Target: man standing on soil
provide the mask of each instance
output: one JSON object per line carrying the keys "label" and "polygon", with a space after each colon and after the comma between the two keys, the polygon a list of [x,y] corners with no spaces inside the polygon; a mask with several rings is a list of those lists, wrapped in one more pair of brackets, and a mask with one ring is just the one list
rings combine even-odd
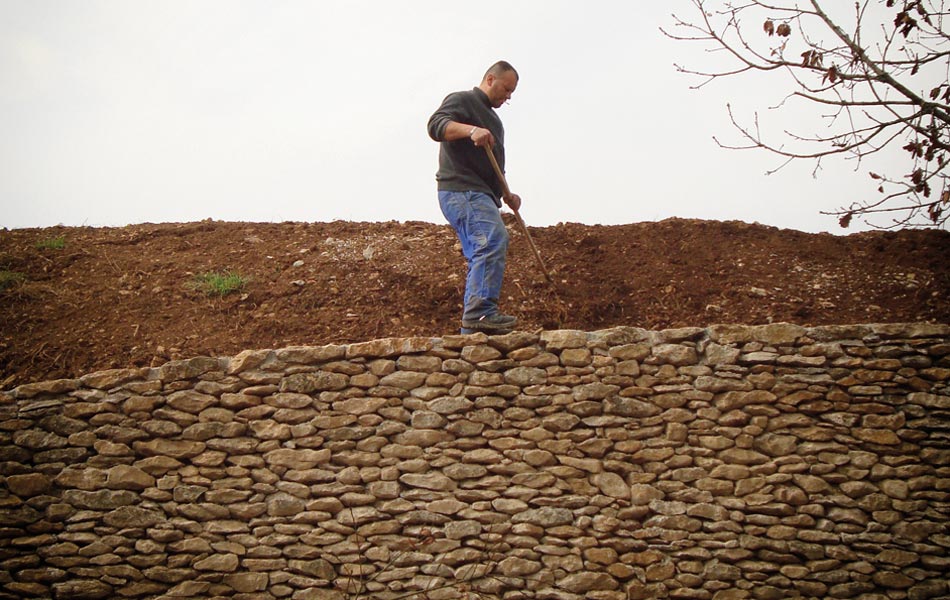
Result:
{"label": "man standing on soil", "polygon": [[517,318],[499,312],[498,304],[504,273],[508,243],[508,234],[499,212],[502,198],[514,211],[519,209],[522,200],[515,194],[505,195],[485,150],[486,146],[493,151],[502,170],[505,164],[503,125],[495,111],[512,96],[520,76],[508,62],[500,61],[490,67],[477,88],[448,95],[428,121],[428,133],[433,140],[440,142],[439,168],[436,176],[441,210],[458,235],[468,266],[462,323],[462,329],[490,333],[506,332],[514,328]]}

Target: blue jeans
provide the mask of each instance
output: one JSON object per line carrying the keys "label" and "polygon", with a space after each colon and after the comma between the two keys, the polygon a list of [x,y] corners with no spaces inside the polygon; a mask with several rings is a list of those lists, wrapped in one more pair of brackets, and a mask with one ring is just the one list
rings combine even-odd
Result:
{"label": "blue jeans", "polygon": [[463,192],[439,191],[439,203],[444,216],[455,230],[461,243],[464,255],[469,263],[464,300],[463,322],[498,313],[498,303],[503,281],[509,237],[498,208],[491,196],[480,192]]}

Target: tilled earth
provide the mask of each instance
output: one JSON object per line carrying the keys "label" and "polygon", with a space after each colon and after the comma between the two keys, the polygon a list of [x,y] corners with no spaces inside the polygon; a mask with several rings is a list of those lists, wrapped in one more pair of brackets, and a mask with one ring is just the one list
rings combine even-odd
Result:
{"label": "tilled earth", "polygon": [[[242,223],[205,221],[180,224],[145,224],[116,228],[60,228],[0,230],[0,390],[33,381],[71,377],[102,369],[163,364],[167,360],[200,355],[234,355],[242,350],[352,342],[392,336],[438,336],[458,332],[466,267],[453,231],[448,226],[417,222]],[[502,310],[519,317],[521,329],[558,328],[593,330],[622,325],[655,329],[723,323],[759,324],[784,321],[805,325],[919,321],[950,323],[950,232],[933,230],[863,233],[844,236],[805,233],[746,223],[672,219],[659,222],[611,226],[567,224],[529,230],[555,285],[548,284],[523,232],[513,223]],[[248,279],[241,291],[217,297],[194,288],[196,274],[230,271]]]}

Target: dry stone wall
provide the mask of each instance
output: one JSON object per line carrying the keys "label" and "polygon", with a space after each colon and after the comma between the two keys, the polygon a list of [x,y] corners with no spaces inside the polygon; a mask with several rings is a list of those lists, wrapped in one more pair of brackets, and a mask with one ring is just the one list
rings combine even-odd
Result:
{"label": "dry stone wall", "polygon": [[648,331],[628,327],[597,332],[565,331],[379,340],[351,345],[248,351],[232,358],[196,358],[153,368],[117,370],[22,386],[0,395],[0,598],[186,598],[277,599],[408,598],[532,598],[550,600],[647,598],[710,599],[850,598],[911,599],[947,597],[950,562],[950,326],[926,324],[867,325],[809,328],[779,324]]}

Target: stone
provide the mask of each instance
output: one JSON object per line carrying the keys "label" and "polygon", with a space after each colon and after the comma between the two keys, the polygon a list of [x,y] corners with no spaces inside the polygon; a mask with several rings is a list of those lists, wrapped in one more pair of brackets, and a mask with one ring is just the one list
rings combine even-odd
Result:
{"label": "stone", "polygon": [[107,490],[91,491],[67,490],[63,492],[63,500],[79,509],[100,510],[110,510],[134,504],[139,500],[137,495],[129,491],[117,491]]}
{"label": "stone", "polygon": [[197,414],[217,403],[217,398],[213,396],[189,390],[172,393],[166,401],[169,406],[181,411],[193,414]]}
{"label": "stone", "polygon": [[655,416],[663,412],[663,409],[649,402],[631,398],[615,397],[606,399],[604,413],[625,417],[636,418],[643,418]]}
{"label": "stone", "polygon": [[277,493],[268,497],[266,502],[267,506],[267,514],[274,517],[283,517],[296,515],[304,511],[307,506],[305,500],[286,493]]}
{"label": "stone", "polygon": [[696,349],[692,347],[675,344],[658,344],[652,348],[652,356],[659,364],[670,364],[674,366],[684,366],[698,364],[699,358]]}
{"label": "stone", "polygon": [[241,352],[229,360],[227,364],[226,371],[229,375],[235,375],[258,368],[268,360],[274,353],[270,350],[246,350]]}
{"label": "stone", "polygon": [[233,554],[215,554],[194,563],[194,569],[198,571],[207,571],[232,573],[237,570],[239,564],[239,560],[237,556]]}
{"label": "stone", "polygon": [[775,457],[781,457],[794,454],[796,448],[799,443],[799,439],[791,435],[769,434],[765,434],[755,439],[753,446],[756,450],[768,456]]}
{"label": "stone", "polygon": [[125,528],[146,528],[154,526],[167,520],[167,516],[161,511],[148,509],[135,506],[122,506],[104,515],[103,521],[108,525],[122,529]]}
{"label": "stone", "polygon": [[574,400],[580,402],[592,400],[602,400],[616,394],[620,391],[620,387],[615,385],[610,385],[599,383],[593,383],[589,384],[584,384],[574,387],[573,394]]}
{"label": "stone", "polygon": [[267,573],[234,573],[224,576],[223,582],[239,593],[247,593],[262,592],[267,589],[269,581],[269,577]]}
{"label": "stone", "polygon": [[753,389],[753,385],[749,382],[741,379],[729,379],[720,377],[708,376],[701,376],[696,378],[694,385],[697,390],[715,393],[730,391],[748,391]]}
{"label": "stone", "polygon": [[[296,346],[288,347],[277,350],[274,354],[277,360],[288,363],[292,363],[314,365],[342,359],[346,356],[346,347],[337,345],[325,345],[316,347],[304,346]],[[269,351],[264,351],[266,358]]]}
{"label": "stone", "polygon": [[463,397],[443,397],[432,400],[428,404],[429,410],[444,415],[448,415],[463,412],[468,412],[474,406],[474,402]]}
{"label": "stone", "polygon": [[412,390],[420,387],[424,385],[429,374],[423,372],[405,371],[397,371],[383,377],[379,383],[384,386],[391,386],[406,390]]}
{"label": "stone", "polygon": [[27,399],[42,395],[59,395],[75,391],[81,386],[81,381],[76,379],[59,379],[57,380],[25,384],[18,387],[13,390],[13,397],[16,399]]}
{"label": "stone", "polygon": [[739,349],[727,345],[723,345],[716,343],[708,343],[703,352],[702,363],[709,365],[731,365],[736,363],[741,353]]}
{"label": "stone", "polygon": [[759,465],[769,462],[769,457],[762,453],[750,450],[738,448],[731,448],[718,453],[722,460],[728,464],[739,465]]}
{"label": "stone", "polygon": [[512,519],[512,523],[528,523],[544,527],[555,527],[561,525],[567,525],[573,523],[573,514],[570,510],[565,508],[543,507],[543,508],[527,510],[514,515]]}
{"label": "stone", "polygon": [[395,356],[427,352],[433,348],[432,338],[388,338],[353,344],[346,347],[346,359],[363,358],[387,358]]}
{"label": "stone", "polygon": [[774,323],[776,324],[763,325],[752,327],[752,339],[756,341],[760,341],[770,345],[790,345],[796,343],[802,336],[806,335],[807,331],[804,327],[798,325],[787,323]]}
{"label": "stone", "polygon": [[124,465],[117,465],[107,470],[106,475],[105,486],[111,489],[130,490],[141,491],[153,487],[156,481],[154,477],[143,470],[134,466]]}
{"label": "stone", "polygon": [[621,361],[635,361],[640,362],[650,356],[652,347],[648,342],[621,345],[610,348],[609,355],[614,358]]}
{"label": "stone", "polygon": [[13,435],[13,441],[15,445],[35,451],[42,451],[67,447],[68,443],[67,439],[54,433],[40,430],[22,430],[17,431]]}
{"label": "stone", "polygon": [[159,456],[166,457],[178,460],[187,459],[196,456],[205,450],[206,444],[202,442],[194,441],[163,439],[155,439],[147,441],[137,441],[133,443],[133,448],[138,452],[147,457],[154,456]]}
{"label": "stone", "polygon": [[341,390],[347,386],[348,382],[348,378],[345,374],[323,371],[319,371],[314,373],[298,373],[289,375],[283,378],[280,383],[280,392],[293,392],[305,394],[310,394],[318,392]]}
{"label": "stone", "polygon": [[43,494],[49,490],[51,485],[51,481],[47,476],[40,473],[29,473],[31,474],[11,475],[6,478],[6,483],[9,490],[13,494],[25,499]]}
{"label": "stone", "polygon": [[314,450],[310,449],[296,449],[282,448],[265,453],[264,458],[267,463],[274,466],[279,466],[303,470],[312,469],[316,466],[328,463],[332,454],[329,449]]}
{"label": "stone", "polygon": [[549,351],[556,351],[571,348],[582,348],[587,346],[588,336],[587,332],[576,330],[554,330],[552,331],[543,331],[541,334],[541,342]]}
{"label": "stone", "polygon": [[608,574],[604,573],[590,572],[580,572],[571,574],[556,582],[559,587],[575,594],[584,594],[597,591],[611,590],[615,590],[620,587],[617,581]]}
{"label": "stone", "polygon": [[84,386],[89,388],[106,390],[114,388],[127,383],[147,377],[148,372],[148,368],[130,368],[128,369],[114,369],[97,372],[83,376],[79,379]]}
{"label": "stone", "polygon": [[535,561],[511,556],[500,561],[497,568],[502,574],[508,577],[524,577],[532,575],[538,572],[542,569],[542,563]]}
{"label": "stone", "polygon": [[592,364],[592,356],[591,351],[587,348],[573,348],[561,350],[560,359],[561,364],[567,367],[585,367]]}
{"label": "stone", "polygon": [[438,472],[432,472],[423,474],[411,473],[407,473],[399,477],[399,481],[408,486],[439,491],[449,491],[455,489],[456,485],[452,479]]}
{"label": "stone", "polygon": [[531,385],[544,385],[547,381],[547,374],[544,369],[528,367],[518,367],[505,371],[504,376],[505,383],[524,387]]}
{"label": "stone", "polygon": [[777,397],[774,393],[764,390],[755,390],[746,392],[740,391],[732,391],[724,393],[715,400],[715,405],[718,410],[725,412],[742,408],[751,405],[756,405],[761,404],[768,405],[774,403]]}
{"label": "stone", "polygon": [[900,444],[901,440],[894,431],[883,429],[854,428],[851,433],[860,440],[876,444],[891,446],[895,446]]}
{"label": "stone", "polygon": [[626,500],[630,498],[631,494],[631,489],[624,479],[615,473],[606,472],[608,473],[597,473],[591,476],[592,483],[605,495],[617,499]]}
{"label": "stone", "polygon": [[56,600],[96,600],[109,598],[113,598],[114,588],[106,582],[94,579],[74,579],[72,580],[53,584],[52,588],[53,592],[53,598]]}
{"label": "stone", "polygon": [[221,366],[216,358],[208,357],[196,357],[191,359],[171,361],[158,368],[158,379],[163,382],[170,382],[196,379],[206,373],[217,370]]}

